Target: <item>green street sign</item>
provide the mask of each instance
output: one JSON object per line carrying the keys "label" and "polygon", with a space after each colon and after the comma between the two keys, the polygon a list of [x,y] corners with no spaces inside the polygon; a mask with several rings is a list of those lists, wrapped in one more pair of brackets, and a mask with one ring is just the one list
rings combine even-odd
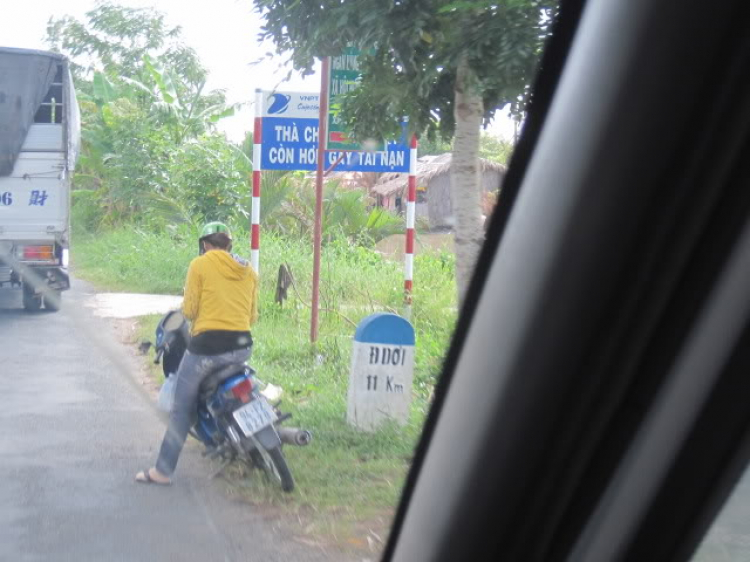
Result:
{"label": "green street sign", "polygon": [[[331,57],[329,85],[328,149],[341,150],[363,150],[361,145],[349,139],[345,130],[337,115],[341,96],[357,88],[361,74],[359,66],[359,60],[360,50],[353,47],[347,47],[342,55]],[[386,146],[382,142],[373,147],[367,147],[368,150],[384,150]]]}

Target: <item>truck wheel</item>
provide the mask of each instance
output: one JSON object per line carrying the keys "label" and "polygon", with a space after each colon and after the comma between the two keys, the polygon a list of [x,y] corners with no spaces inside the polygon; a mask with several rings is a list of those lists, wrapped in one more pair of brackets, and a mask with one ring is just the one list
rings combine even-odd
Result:
{"label": "truck wheel", "polygon": [[61,307],[61,298],[62,296],[61,291],[49,289],[44,292],[44,297],[43,297],[45,309],[51,312],[58,312]]}
{"label": "truck wheel", "polygon": [[31,312],[35,312],[40,310],[42,305],[42,295],[35,295],[33,288],[28,285],[29,284],[24,283],[22,288],[23,294],[23,305],[25,310]]}

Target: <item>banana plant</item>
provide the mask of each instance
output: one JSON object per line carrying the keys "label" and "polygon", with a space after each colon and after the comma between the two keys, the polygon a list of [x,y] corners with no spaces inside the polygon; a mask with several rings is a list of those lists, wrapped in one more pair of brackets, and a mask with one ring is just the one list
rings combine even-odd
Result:
{"label": "banana plant", "polygon": [[[147,54],[143,56],[144,68],[155,85],[155,91],[144,83],[133,79],[124,80],[128,84],[150,96],[153,110],[162,117],[171,128],[175,142],[180,145],[187,137],[194,137],[210,129],[222,119],[234,115],[240,104],[226,105],[222,100],[223,92],[215,91],[204,96],[205,81],[200,83],[194,91],[174,72],[165,68]],[[211,104],[211,99],[220,101]]]}

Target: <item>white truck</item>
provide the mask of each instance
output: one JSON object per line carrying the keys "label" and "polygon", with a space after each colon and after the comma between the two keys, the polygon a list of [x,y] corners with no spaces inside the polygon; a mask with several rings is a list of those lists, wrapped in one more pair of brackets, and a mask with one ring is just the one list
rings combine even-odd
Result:
{"label": "white truck", "polygon": [[22,287],[24,308],[28,311],[37,311],[43,306],[52,312],[60,309],[62,292],[70,287],[68,272],[71,175],[74,169],[80,145],[80,116],[68,62],[64,56],[49,52],[0,47],[0,286]]}

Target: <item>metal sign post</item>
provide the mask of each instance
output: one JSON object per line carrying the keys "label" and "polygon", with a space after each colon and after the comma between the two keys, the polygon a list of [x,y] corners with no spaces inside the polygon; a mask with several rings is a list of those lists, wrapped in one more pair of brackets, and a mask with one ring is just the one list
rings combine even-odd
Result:
{"label": "metal sign post", "polygon": [[321,254],[322,228],[323,196],[323,190],[326,154],[328,135],[327,130],[328,118],[330,56],[322,59],[321,93],[319,107],[319,144],[317,156],[315,217],[314,230],[314,238],[312,296],[311,327],[310,338],[312,343],[316,342],[318,338],[320,268]]}

